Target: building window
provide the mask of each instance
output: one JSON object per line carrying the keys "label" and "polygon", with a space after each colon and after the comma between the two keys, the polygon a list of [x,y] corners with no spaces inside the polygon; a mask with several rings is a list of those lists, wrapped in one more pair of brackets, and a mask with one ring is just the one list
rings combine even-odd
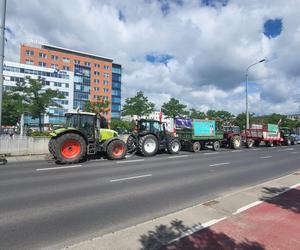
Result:
{"label": "building window", "polygon": [[57,87],[61,87],[63,85],[61,83],[55,82],[54,81],[54,86]]}
{"label": "building window", "polygon": [[55,55],[51,55],[51,59],[55,61],[58,61],[59,59],[59,57]]}
{"label": "building window", "polygon": [[70,67],[68,66],[63,66],[63,70],[69,71],[70,69]]}
{"label": "building window", "polygon": [[108,93],[109,91],[109,89],[107,88],[105,88],[103,89],[105,93]]}
{"label": "building window", "polygon": [[104,101],[108,101],[108,96],[104,96],[103,99]]}
{"label": "building window", "polygon": [[40,52],[39,55],[40,58],[45,58],[46,60],[47,56],[45,53]]}
{"label": "building window", "polygon": [[99,82],[99,79],[94,79],[94,83],[97,84],[99,84],[100,80]]}
{"label": "building window", "polygon": [[44,67],[46,67],[46,63],[44,62],[39,62],[39,66]]}
{"label": "building window", "polygon": [[109,77],[109,73],[104,73],[103,76],[104,74],[104,78],[108,78]]}
{"label": "building window", "polygon": [[98,71],[94,71],[94,75],[96,76],[100,76],[100,72]]}
{"label": "building window", "polygon": [[26,50],[26,55],[29,56],[34,56],[34,51],[30,50]]}
{"label": "building window", "polygon": [[79,65],[80,65],[80,60],[74,60],[74,64]]}
{"label": "building window", "polygon": [[94,66],[96,68],[100,68],[100,64],[95,63]]}
{"label": "building window", "polygon": [[109,66],[108,65],[104,65],[103,67],[105,70],[109,70]]}
{"label": "building window", "polygon": [[63,62],[70,62],[70,58],[64,57],[63,60]]}
{"label": "building window", "polygon": [[65,88],[69,88],[69,84],[67,83],[65,83]]}
{"label": "building window", "polygon": [[51,64],[51,68],[53,69],[57,69],[58,67],[58,65],[56,64]]}
{"label": "building window", "polygon": [[104,80],[103,83],[104,85],[108,85],[110,83],[106,80]]}
{"label": "building window", "polygon": [[94,99],[99,100],[101,100],[101,96],[97,95],[94,95]]}
{"label": "building window", "polygon": [[32,60],[26,59],[25,64],[32,65],[34,65],[34,62]]}
{"label": "building window", "polygon": [[98,87],[94,87],[94,91],[99,92],[100,90],[100,88]]}
{"label": "building window", "polygon": [[88,67],[90,67],[90,62],[85,62],[84,65]]}

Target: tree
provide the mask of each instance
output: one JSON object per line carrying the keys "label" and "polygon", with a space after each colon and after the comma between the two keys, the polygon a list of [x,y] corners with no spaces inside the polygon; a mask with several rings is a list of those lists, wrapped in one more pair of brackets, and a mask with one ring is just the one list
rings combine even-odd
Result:
{"label": "tree", "polygon": [[176,98],[171,98],[168,102],[163,104],[161,109],[164,114],[168,117],[172,118],[185,116],[189,114],[189,112],[185,110],[187,106],[183,104],[180,103],[179,100],[175,99]]}
{"label": "tree", "polygon": [[[240,129],[245,129],[246,127],[246,113],[242,112],[244,113],[240,113],[239,116],[238,114],[234,121],[234,124],[240,127]],[[253,121],[255,113],[254,115],[254,113],[249,113],[250,122],[251,121],[252,121],[254,122],[252,123],[257,123],[255,122]]]}
{"label": "tree", "polygon": [[204,119],[206,118],[206,114],[203,112],[195,110],[197,109],[192,108],[191,110],[190,108],[190,118],[195,119]]}
{"label": "tree", "polygon": [[16,87],[12,89],[21,96],[26,106],[26,111],[28,111],[33,118],[38,118],[39,122],[39,130],[42,131],[42,116],[47,113],[47,108],[51,106],[54,107],[61,107],[54,98],[62,99],[65,97],[57,90],[47,89],[43,89],[43,79],[39,77],[38,79],[32,79],[29,77],[23,82],[18,82]]}
{"label": "tree", "polygon": [[148,102],[148,97],[144,96],[144,93],[141,91],[139,91],[134,97],[128,98],[125,99],[125,103],[123,107],[123,111],[122,114],[125,115],[131,115],[129,116],[137,115],[138,117],[150,115],[149,114],[154,111],[155,104],[149,101]]}
{"label": "tree", "polygon": [[110,110],[110,102],[102,99],[100,102],[94,102],[90,101],[86,102],[86,103],[84,107],[84,111],[89,112],[91,112],[102,115],[106,115]]}
{"label": "tree", "polygon": [[5,91],[3,95],[3,112],[2,121],[3,125],[15,126],[20,120],[20,118],[24,110],[24,106],[22,103],[23,98],[18,93],[14,93]]}

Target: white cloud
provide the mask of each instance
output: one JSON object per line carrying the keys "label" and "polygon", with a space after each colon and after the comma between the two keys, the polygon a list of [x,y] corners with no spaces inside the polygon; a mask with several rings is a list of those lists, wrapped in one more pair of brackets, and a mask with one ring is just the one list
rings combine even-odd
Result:
{"label": "white cloud", "polygon": [[[238,114],[245,109],[244,91],[245,71],[248,65],[264,57],[272,58],[268,63],[255,66],[249,72],[249,80],[254,81],[259,85],[260,93],[254,93],[249,97],[251,110],[257,113],[286,112],[296,111],[299,102],[300,56],[299,44],[300,40],[300,28],[297,11],[300,7],[300,2],[296,0],[284,5],[280,0],[252,1],[241,1],[231,0],[226,7],[213,8],[200,6],[199,1],[183,1],[183,6],[173,1],[169,1],[169,13],[165,16],[161,10],[162,1],[150,0],[141,1],[137,0],[126,1],[122,0],[51,0],[46,1],[30,0],[25,1],[9,0],[7,6],[7,25],[14,33],[9,35],[6,47],[6,57],[11,60],[18,60],[20,43],[29,42],[34,40],[111,57],[123,65],[123,97],[131,96],[139,90],[143,90],[158,107],[172,96],[181,100],[189,106],[205,110],[214,108],[226,109]],[[282,17],[283,29],[279,36],[270,40],[263,35],[263,24],[266,19]],[[167,54],[174,57],[166,65],[162,63],[151,64],[144,59],[148,53]],[[120,9],[126,20],[118,20]]]}

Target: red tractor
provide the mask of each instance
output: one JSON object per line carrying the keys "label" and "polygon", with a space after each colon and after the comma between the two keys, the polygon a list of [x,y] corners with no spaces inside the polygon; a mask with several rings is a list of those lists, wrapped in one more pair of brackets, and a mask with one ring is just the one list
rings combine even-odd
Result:
{"label": "red tractor", "polygon": [[242,143],[241,137],[240,130],[239,126],[223,126],[224,138],[223,142],[222,140],[222,145],[233,149],[238,149],[241,147]]}

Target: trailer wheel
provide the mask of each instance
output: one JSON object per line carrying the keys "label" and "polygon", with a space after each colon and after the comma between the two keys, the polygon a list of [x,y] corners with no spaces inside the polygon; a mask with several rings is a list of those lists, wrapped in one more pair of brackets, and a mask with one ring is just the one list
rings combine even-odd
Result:
{"label": "trailer wheel", "polygon": [[194,152],[200,152],[201,150],[201,145],[199,141],[196,141],[192,143],[190,148],[191,150],[189,151]]}
{"label": "trailer wheel", "polygon": [[58,162],[63,163],[75,163],[81,161],[86,155],[86,143],[82,136],[79,135],[74,133],[67,133],[62,135],[56,139],[55,148],[55,155]]}
{"label": "trailer wheel", "polygon": [[168,143],[167,148],[168,153],[173,154],[177,154],[179,153],[181,149],[181,145],[179,140],[178,139],[174,139],[172,140]]}
{"label": "trailer wheel", "polygon": [[231,138],[230,142],[231,148],[235,149],[239,149],[241,146],[241,140],[240,136],[237,135],[232,137]]}
{"label": "trailer wheel", "polygon": [[248,148],[252,148],[254,144],[254,140],[252,139],[247,139],[247,142],[246,143]]}
{"label": "trailer wheel", "polygon": [[215,151],[219,151],[220,147],[220,142],[219,141],[215,141],[213,144],[213,150]]}
{"label": "trailer wheel", "polygon": [[158,150],[158,142],[157,138],[153,135],[151,133],[140,138],[138,148],[139,153],[143,155],[144,156],[152,156],[156,154]]}
{"label": "trailer wheel", "polygon": [[114,160],[120,160],[124,158],[126,154],[126,145],[124,141],[117,139],[118,140],[114,140],[108,144],[107,149],[107,155],[109,159]]}
{"label": "trailer wheel", "polygon": [[134,153],[137,149],[137,142],[136,138],[132,135],[131,134],[128,138],[126,143],[127,147],[127,152],[130,153]]}

